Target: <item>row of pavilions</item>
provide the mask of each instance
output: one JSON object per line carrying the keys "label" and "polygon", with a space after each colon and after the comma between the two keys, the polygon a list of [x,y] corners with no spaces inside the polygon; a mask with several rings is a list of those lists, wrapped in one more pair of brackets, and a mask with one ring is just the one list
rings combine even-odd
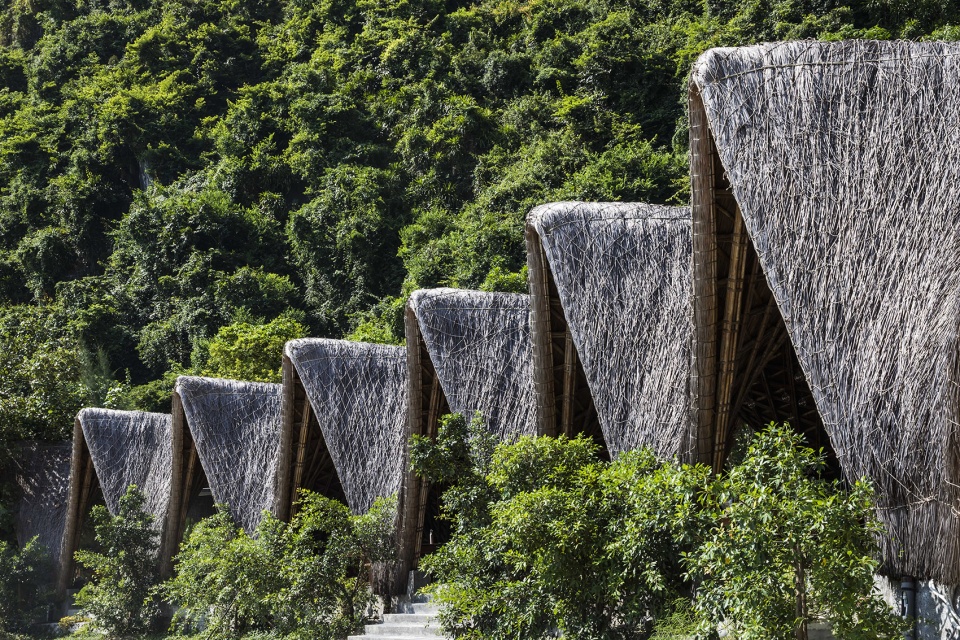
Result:
{"label": "row of pavilions", "polygon": [[167,574],[186,525],[223,502],[246,531],[255,528],[264,510],[289,519],[301,487],[340,499],[360,513],[378,496],[399,495],[400,577],[443,538],[435,490],[409,473],[405,445],[412,434],[434,435],[442,414],[481,412],[487,428],[505,439],[524,434],[589,434],[609,456],[645,444],[660,454],[723,469],[737,429],[785,420],[828,453],[833,471],[850,479],[867,477],[876,485],[879,515],[887,529],[882,546],[884,573],[960,584],[960,385],[960,46],[950,43],[860,42],[793,42],[708,51],[694,65],[689,90],[691,207],[561,202],[536,208],[526,218],[529,295],[440,289],[416,291],[406,306],[406,347],[321,339],[294,340],[285,347],[282,385],[181,376],[168,415],[85,408],[78,416],[72,444],[33,447],[24,458],[18,527],[21,541],[37,534],[58,559],[61,590],[74,580],[73,551],[84,542],[84,515],[100,499],[112,510],[129,483],[142,487],[162,532],[162,568]]}

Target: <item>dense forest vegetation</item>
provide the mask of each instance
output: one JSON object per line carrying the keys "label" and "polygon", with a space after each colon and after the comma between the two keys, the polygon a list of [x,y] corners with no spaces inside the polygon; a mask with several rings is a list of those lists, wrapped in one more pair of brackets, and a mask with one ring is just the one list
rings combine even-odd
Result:
{"label": "dense forest vegetation", "polygon": [[414,288],[445,285],[501,290],[525,290],[522,221],[535,204],[558,199],[629,200],[682,204],[687,198],[686,76],[695,57],[708,47],[797,38],[960,38],[960,8],[949,0],[533,0],[3,0],[0,33],[0,441],[64,438],[81,404],[157,410],[167,409],[173,376],[183,371],[274,379],[284,339],[305,335],[399,341],[403,297]]}

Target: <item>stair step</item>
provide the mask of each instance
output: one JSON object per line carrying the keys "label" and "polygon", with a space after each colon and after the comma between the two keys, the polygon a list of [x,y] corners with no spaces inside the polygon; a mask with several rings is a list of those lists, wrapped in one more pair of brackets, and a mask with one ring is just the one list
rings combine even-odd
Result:
{"label": "stair step", "polygon": [[368,625],[365,627],[366,635],[378,636],[385,636],[428,637],[441,635],[438,627],[434,626],[428,626],[423,623],[401,624],[403,623],[379,623],[381,624]]}
{"label": "stair step", "polygon": [[372,635],[366,634],[364,635],[360,635],[348,636],[348,640],[411,640],[411,638],[428,638],[434,640],[440,636],[434,635],[413,636],[409,635]]}
{"label": "stair step", "polygon": [[399,623],[418,624],[425,625],[436,620],[436,616],[429,613],[392,613],[383,615],[383,623]]}

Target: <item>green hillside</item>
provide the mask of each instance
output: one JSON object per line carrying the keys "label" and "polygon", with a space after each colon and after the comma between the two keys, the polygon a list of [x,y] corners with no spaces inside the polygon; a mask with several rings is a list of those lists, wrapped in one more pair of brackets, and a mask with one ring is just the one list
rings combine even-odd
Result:
{"label": "green hillside", "polygon": [[177,371],[272,379],[284,339],[306,335],[398,341],[403,297],[416,287],[448,285],[499,290],[525,290],[522,221],[531,206],[557,199],[628,200],[683,204],[687,197],[686,75],[694,58],[708,47],[797,38],[960,38],[960,8],[949,0],[858,0],[850,4],[824,0],[561,0],[450,2],[435,0],[4,0],[0,25],[0,440],[64,437],[82,403],[162,410]]}

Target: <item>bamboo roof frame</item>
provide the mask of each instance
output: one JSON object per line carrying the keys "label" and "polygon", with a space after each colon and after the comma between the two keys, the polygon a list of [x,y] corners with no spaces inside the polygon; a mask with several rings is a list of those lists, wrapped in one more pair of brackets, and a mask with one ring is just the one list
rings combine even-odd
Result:
{"label": "bamboo roof frame", "polygon": [[692,328],[689,302],[690,216],[688,208],[634,203],[559,202],[537,207],[528,214],[525,231],[531,303],[534,371],[542,433],[549,435],[587,433],[612,454],[646,444],[665,457],[677,456],[689,449],[687,385]]}
{"label": "bamboo roof frame", "polygon": [[170,415],[140,412],[97,409],[82,409],[75,420],[70,461],[70,476],[66,517],[60,554],[56,591],[59,598],[64,597],[72,579],[74,568],[74,553],[78,547],[83,521],[90,507],[93,493],[100,490],[110,513],[115,512],[119,498],[130,484],[136,484],[145,494],[147,511],[153,514],[161,542],[160,569],[162,578],[169,575],[163,554],[162,542],[165,538],[176,459],[170,446],[172,421]]}
{"label": "bamboo roof frame", "polygon": [[[751,412],[808,422],[802,430],[827,433],[846,479],[868,478],[877,486],[878,514],[888,531],[882,538],[883,572],[960,584],[960,476],[957,327],[960,323],[960,275],[955,265],[960,243],[960,212],[955,186],[960,182],[960,47],[953,42],[790,42],[708,51],[694,65],[689,92],[696,345],[692,381],[697,458],[718,469],[729,451],[731,429]],[[779,369],[779,385],[767,391],[762,370]]]}

